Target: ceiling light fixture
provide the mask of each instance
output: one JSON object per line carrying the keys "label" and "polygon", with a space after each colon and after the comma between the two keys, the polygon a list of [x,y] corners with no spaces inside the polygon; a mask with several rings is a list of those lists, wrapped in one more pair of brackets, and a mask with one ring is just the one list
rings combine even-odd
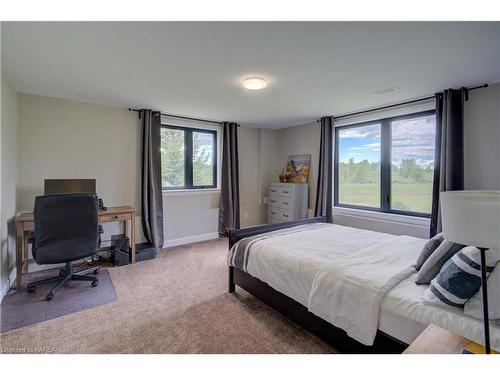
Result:
{"label": "ceiling light fixture", "polygon": [[258,77],[252,77],[245,79],[243,82],[243,87],[250,90],[259,90],[264,88],[267,86],[267,82],[262,78]]}

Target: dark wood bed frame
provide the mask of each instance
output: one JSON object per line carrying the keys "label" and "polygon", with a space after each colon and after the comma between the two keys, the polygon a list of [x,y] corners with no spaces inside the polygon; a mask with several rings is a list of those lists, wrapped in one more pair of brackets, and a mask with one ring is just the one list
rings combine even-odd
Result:
{"label": "dark wood bed frame", "polygon": [[[373,346],[366,346],[348,336],[345,332],[313,314],[304,306],[286,295],[277,291],[266,283],[254,277],[247,273],[233,267],[229,267],[229,293],[234,293],[236,285],[258,298],[291,320],[315,335],[342,353],[401,353],[408,345],[378,330]],[[241,229],[229,230],[229,249],[237,242],[243,238],[272,231],[310,223],[325,222],[323,217],[314,218],[275,224],[264,225]]]}

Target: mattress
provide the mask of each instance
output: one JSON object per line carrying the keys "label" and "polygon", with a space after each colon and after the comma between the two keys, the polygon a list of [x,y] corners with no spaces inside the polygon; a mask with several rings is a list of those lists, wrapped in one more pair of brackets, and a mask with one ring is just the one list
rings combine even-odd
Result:
{"label": "mattress", "polygon": [[[464,314],[463,309],[441,305],[432,305],[424,299],[424,292],[427,286],[415,284],[416,273],[399,283],[386,295],[382,304],[379,322],[379,330],[408,344],[412,342],[428,325],[432,323],[478,343],[484,342],[483,321]],[[500,347],[500,324],[490,321],[490,336],[492,348],[498,351]]]}

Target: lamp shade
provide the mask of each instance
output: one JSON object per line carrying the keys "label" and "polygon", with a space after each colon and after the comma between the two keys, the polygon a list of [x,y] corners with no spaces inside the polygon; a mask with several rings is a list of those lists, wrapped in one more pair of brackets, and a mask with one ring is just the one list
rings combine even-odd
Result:
{"label": "lamp shade", "polygon": [[494,191],[473,190],[469,191],[452,191],[440,193],[443,235],[445,239],[461,244],[485,248],[493,248],[500,249],[500,190]]}

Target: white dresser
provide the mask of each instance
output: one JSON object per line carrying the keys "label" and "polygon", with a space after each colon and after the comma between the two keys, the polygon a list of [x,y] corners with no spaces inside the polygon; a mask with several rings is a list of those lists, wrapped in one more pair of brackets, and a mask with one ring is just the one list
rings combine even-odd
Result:
{"label": "white dresser", "polygon": [[287,221],[297,220],[307,218],[308,200],[308,184],[304,183],[271,183],[268,190],[268,223],[270,224]]}

